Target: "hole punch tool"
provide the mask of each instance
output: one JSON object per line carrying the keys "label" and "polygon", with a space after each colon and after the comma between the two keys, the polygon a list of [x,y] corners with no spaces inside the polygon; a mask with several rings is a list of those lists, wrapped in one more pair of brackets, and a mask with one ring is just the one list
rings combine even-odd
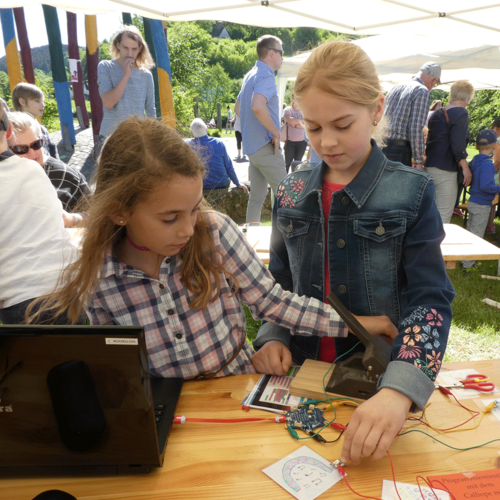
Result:
{"label": "hole punch tool", "polygon": [[456,384],[449,385],[435,384],[436,388],[459,389],[473,389],[482,392],[491,392],[495,389],[495,385],[491,382],[488,381],[490,380],[487,376],[480,374],[469,374],[465,379],[461,380]]}
{"label": "hole punch tool", "polygon": [[384,373],[391,358],[392,346],[380,336],[372,336],[343,304],[336,295],[330,293],[326,299],[338,313],[354,334],[365,345],[365,352],[355,353],[345,360],[337,362],[326,388],[327,392],[343,395],[359,399],[367,399],[377,393],[377,383],[380,377]]}

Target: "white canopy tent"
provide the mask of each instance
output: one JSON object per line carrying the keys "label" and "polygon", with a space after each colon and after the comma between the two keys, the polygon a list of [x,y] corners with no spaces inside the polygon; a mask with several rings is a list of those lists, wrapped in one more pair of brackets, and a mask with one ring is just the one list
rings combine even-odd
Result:
{"label": "white canopy tent", "polygon": [[[442,66],[441,86],[437,88],[447,89],[452,82],[462,79],[468,79],[476,89],[492,89],[500,87],[500,49],[495,36],[484,36],[479,40],[456,36],[444,38],[435,36],[413,35],[401,35],[395,44],[394,36],[387,34],[364,38],[351,42],[361,47],[369,56],[375,64],[383,87],[387,90],[395,84],[403,81],[407,81],[418,72],[419,68],[427,61],[435,61]],[[310,51],[285,60],[278,74],[278,90],[281,104],[284,99],[287,80],[295,80],[301,65],[305,62],[310,55]]]}
{"label": "white canopy tent", "polygon": [[75,12],[94,14],[112,11],[129,12],[152,18],[174,21],[214,20],[266,27],[317,27],[339,32],[354,34],[406,33],[439,35],[445,37],[456,32],[467,38],[479,37],[483,32],[494,32],[500,37],[500,3],[496,0],[352,0],[348,2],[342,0],[185,0],[181,2],[169,0],[0,0],[0,7],[28,7],[33,4],[43,3]]}

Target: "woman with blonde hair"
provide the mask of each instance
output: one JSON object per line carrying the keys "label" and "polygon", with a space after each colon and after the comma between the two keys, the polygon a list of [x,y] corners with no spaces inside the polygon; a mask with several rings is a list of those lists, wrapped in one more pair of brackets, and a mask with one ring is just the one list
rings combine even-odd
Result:
{"label": "woman with blonde hair", "polygon": [[434,181],[436,191],[435,200],[439,212],[445,225],[450,222],[459,198],[463,186],[467,187],[473,178],[467,162],[467,145],[469,141],[469,116],[466,108],[474,96],[474,87],[467,81],[461,80],[453,83],[450,89],[450,100],[448,104],[434,113],[428,124],[429,129],[426,150],[425,171],[431,175]]}

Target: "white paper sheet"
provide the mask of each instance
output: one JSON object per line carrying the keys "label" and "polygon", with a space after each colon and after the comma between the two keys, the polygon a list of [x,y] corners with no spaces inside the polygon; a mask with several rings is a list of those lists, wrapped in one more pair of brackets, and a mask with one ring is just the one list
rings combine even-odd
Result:
{"label": "white paper sheet", "polygon": [[264,469],[263,472],[276,482],[283,488],[299,500],[312,500],[326,491],[343,478],[336,468],[332,466],[330,462],[306,446],[302,446],[301,448],[272,465]]}

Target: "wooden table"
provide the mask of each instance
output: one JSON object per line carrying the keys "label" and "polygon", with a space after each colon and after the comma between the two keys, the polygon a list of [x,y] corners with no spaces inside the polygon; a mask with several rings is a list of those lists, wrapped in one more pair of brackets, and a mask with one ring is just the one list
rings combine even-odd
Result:
{"label": "wooden table", "polygon": [[[466,260],[500,260],[500,249],[487,241],[478,237],[461,227],[455,224],[445,224],[444,228],[447,235],[441,245],[442,255],[448,269],[455,269],[457,261]],[[247,230],[246,235],[249,242],[254,248],[261,259],[265,264],[269,264],[269,248],[272,228],[269,226],[250,226]]]}
{"label": "wooden table", "polygon": [[441,245],[441,248],[447,269],[455,269],[457,261],[466,260],[500,260],[500,248],[477,236],[471,233],[465,229],[455,224],[444,224],[446,236]]}
{"label": "wooden table", "polygon": [[[81,500],[266,500],[292,500],[291,496],[263,473],[262,469],[274,463],[305,444],[330,461],[340,457],[342,443],[324,444],[312,440],[295,441],[281,424],[266,421],[229,424],[189,423],[174,426],[170,436],[163,467],[149,474],[132,476],[105,476],[41,477],[0,479],[0,498],[7,500],[30,500],[40,492],[51,489],[59,489],[69,492]],[[415,476],[419,474],[423,476],[500,468],[499,457],[500,441],[479,449],[467,451],[454,451],[419,433],[413,433],[396,439],[390,449],[394,462],[397,481],[416,484]],[[185,383],[176,414],[189,417],[230,418],[269,416],[273,414],[252,409],[249,413],[241,411],[241,400],[252,388],[259,375],[246,375],[206,381],[191,381]],[[390,460],[386,457],[376,462],[366,459],[358,466],[348,466],[349,482],[356,491],[366,495],[380,496],[383,479],[391,479]],[[478,429],[441,435],[439,439],[454,446],[462,448],[500,438],[500,421],[490,414],[484,418]],[[435,390],[428,415],[434,425],[450,427],[468,419],[468,414],[440,392]],[[500,361],[486,361],[448,364],[442,369],[475,368],[478,372],[488,374],[496,384],[500,384]],[[318,498],[323,499],[357,499],[342,481]],[[340,407],[337,422],[348,423],[353,408]],[[407,422],[403,429],[425,429],[422,425]],[[324,436],[331,439],[338,435],[335,430],[325,429]],[[475,409],[483,407],[467,399],[465,405]],[[427,430],[430,435],[437,435],[433,430]]]}

